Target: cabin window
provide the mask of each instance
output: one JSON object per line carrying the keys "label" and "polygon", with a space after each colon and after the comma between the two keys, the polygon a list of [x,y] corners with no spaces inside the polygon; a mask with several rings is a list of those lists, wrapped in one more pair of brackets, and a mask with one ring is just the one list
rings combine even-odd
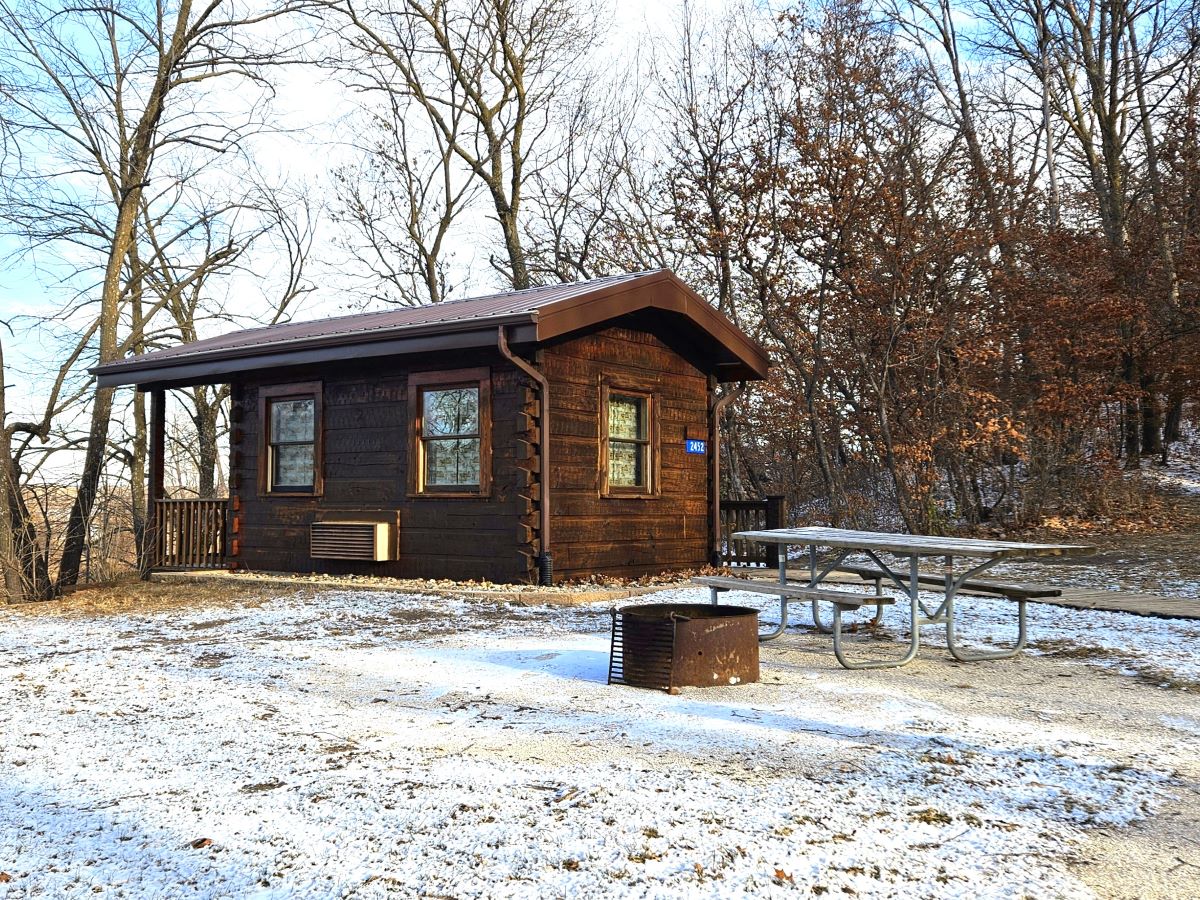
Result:
{"label": "cabin window", "polygon": [[410,376],[410,388],[413,399],[415,494],[481,496],[488,490],[490,413],[488,384],[490,379],[488,370],[457,370],[443,373],[421,373]]}
{"label": "cabin window", "polygon": [[260,485],[263,493],[288,495],[321,493],[321,387],[318,382],[293,385],[273,385],[260,389],[260,420],[263,433]]}
{"label": "cabin window", "polygon": [[650,494],[654,491],[655,451],[654,444],[653,399],[650,394],[623,390],[618,387],[605,385],[602,401],[603,440],[602,445],[602,491],[610,495],[633,494]]}
{"label": "cabin window", "polygon": [[436,388],[424,389],[422,399],[423,412],[424,476],[425,485],[430,488],[457,487],[477,488],[480,481],[479,390],[476,385],[440,389]]}

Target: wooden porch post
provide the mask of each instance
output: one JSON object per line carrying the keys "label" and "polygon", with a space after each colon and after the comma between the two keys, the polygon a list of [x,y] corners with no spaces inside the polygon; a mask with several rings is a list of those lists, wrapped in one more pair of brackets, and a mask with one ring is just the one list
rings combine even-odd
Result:
{"label": "wooden porch post", "polygon": [[163,499],[164,491],[165,456],[165,388],[155,387],[151,389],[148,480],[147,503],[148,528],[150,532],[148,542],[148,564],[144,576],[160,564],[162,547],[162,518],[159,500]]}
{"label": "wooden porch post", "polygon": [[[787,504],[785,495],[768,495],[766,499],[765,519],[765,528],[769,530],[787,527]],[[766,565],[770,568],[778,568],[779,560],[779,545],[773,544],[768,544],[766,550]]]}

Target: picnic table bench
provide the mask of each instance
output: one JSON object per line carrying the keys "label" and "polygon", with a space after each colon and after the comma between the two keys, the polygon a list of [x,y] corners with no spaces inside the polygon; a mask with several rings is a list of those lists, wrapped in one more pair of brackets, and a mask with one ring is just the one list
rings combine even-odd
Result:
{"label": "picnic table bench", "polygon": [[866,605],[876,605],[876,614],[872,624],[877,624],[882,616],[884,606],[895,604],[895,599],[889,596],[857,594],[842,590],[829,590],[789,584],[782,584],[745,578],[717,576],[700,576],[692,578],[693,582],[710,588],[712,605],[717,605],[720,593],[728,591],[744,591],[782,597],[786,597],[788,602],[796,601],[801,602],[821,601],[828,602],[847,611],[855,611]]}
{"label": "picnic table bench", "polygon": [[[977,578],[984,571],[1005,560],[1091,555],[1096,549],[1085,545],[1026,543],[811,527],[738,532],[732,537],[779,546],[779,583],[769,589],[780,597],[780,624],[773,632],[759,636],[764,641],[779,637],[787,627],[789,603],[797,599],[810,599],[814,623],[819,630],[833,635],[838,661],[847,668],[860,669],[902,666],[913,660],[919,652],[921,626],[945,625],[948,652],[961,663],[1012,657],[1021,652],[1027,641],[1026,601],[1037,596],[1052,596],[1042,587],[1006,584]],[[842,613],[850,607],[834,602],[833,626],[823,624],[819,603],[832,602],[818,594],[793,594],[791,589],[816,591],[829,574],[840,569],[876,582],[876,596],[881,595],[883,580],[891,581],[909,601],[909,648],[899,660],[849,661],[841,652]],[[978,589],[985,585],[1018,604],[1018,634],[1015,644],[1003,650],[970,652],[959,647],[955,636],[955,600],[961,588]],[[809,580],[805,585],[789,585],[787,570],[787,547],[795,545],[808,546]],[[920,597],[921,585],[943,588],[944,600],[933,610]],[[921,573],[918,562],[924,557],[943,557],[943,575]],[[844,561],[852,554],[864,554],[875,564],[873,568],[848,565]],[[899,573],[880,558],[885,554],[907,561],[907,572]],[[818,546],[834,549],[833,559],[819,568],[817,560]],[[954,557],[980,560],[956,575]],[[877,599],[868,595],[860,607]]]}
{"label": "picnic table bench", "polygon": [[[1051,586],[1008,583],[985,579],[970,579],[961,583],[959,588],[1006,597],[1013,600],[1020,599],[1034,599],[1061,596],[1063,590]],[[874,581],[877,590],[881,590],[882,582],[889,576],[885,571],[876,567],[843,564],[837,567],[837,571],[855,575],[865,581]],[[945,587],[945,576],[934,573],[918,573],[918,583],[923,586],[936,587]]]}

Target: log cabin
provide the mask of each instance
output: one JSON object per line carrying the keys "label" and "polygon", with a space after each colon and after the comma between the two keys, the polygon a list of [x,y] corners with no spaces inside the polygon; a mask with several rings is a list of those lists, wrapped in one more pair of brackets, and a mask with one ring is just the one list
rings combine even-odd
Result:
{"label": "log cabin", "polygon": [[[763,349],[667,269],[399,309],[253,328],[116,361],[92,370],[101,386],[132,385],[151,394],[149,496],[152,501],[152,564],[157,568],[214,568],[548,584],[602,575],[634,577],[707,565],[719,541],[719,427],[720,385],[766,378],[769,360]],[[198,384],[231,385],[228,500],[173,499],[163,496],[165,391]]]}

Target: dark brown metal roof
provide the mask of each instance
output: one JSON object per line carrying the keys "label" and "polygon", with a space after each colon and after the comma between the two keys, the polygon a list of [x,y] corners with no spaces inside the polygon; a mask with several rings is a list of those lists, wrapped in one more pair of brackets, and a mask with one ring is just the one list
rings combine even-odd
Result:
{"label": "dark brown metal roof", "polygon": [[515,343],[547,340],[629,313],[650,308],[683,315],[709,335],[720,350],[712,368],[724,381],[765,378],[769,361],[764,351],[667,269],[506,292],[424,306],[350,315],[247,329],[114,362],[91,369],[102,385],[211,382],[238,371],[329,361],[350,356],[389,355],[495,344],[495,332],[499,326],[520,326],[512,337]]}

